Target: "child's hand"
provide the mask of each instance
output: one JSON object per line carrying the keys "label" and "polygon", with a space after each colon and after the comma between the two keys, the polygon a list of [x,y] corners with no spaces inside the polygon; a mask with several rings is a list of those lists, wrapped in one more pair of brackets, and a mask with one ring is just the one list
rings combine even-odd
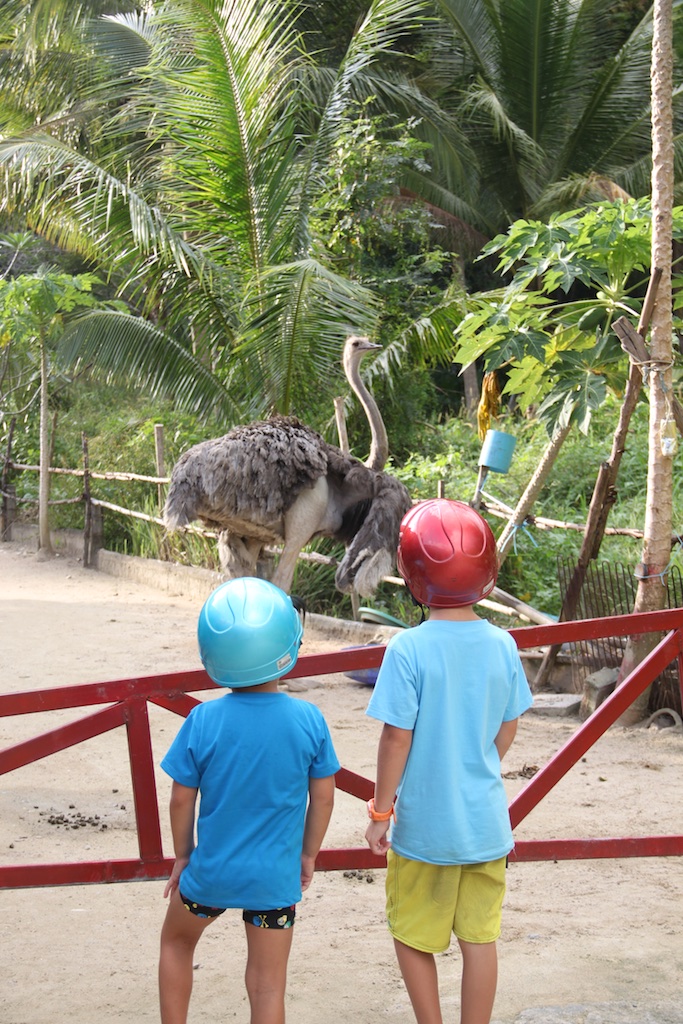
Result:
{"label": "child's hand", "polygon": [[164,898],[168,897],[174,890],[178,888],[180,876],[182,872],[189,862],[189,855],[188,857],[176,858],[171,874],[163,893]]}
{"label": "child's hand", "polygon": [[388,832],[390,824],[389,820],[385,821],[372,821],[368,826],[365,836],[371,851],[378,855],[386,855],[391,843],[388,837]]}
{"label": "child's hand", "polygon": [[315,870],[315,857],[307,856],[302,853],[301,862],[301,876],[300,876],[302,892],[306,890],[310,886]]}

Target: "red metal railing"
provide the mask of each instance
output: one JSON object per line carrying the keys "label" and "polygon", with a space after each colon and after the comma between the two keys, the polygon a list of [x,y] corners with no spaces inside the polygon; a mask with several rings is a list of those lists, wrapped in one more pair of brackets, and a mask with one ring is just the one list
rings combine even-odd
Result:
{"label": "red metal railing", "polygon": [[[0,775],[124,725],[127,731],[139,854],[135,859],[0,866],[0,888],[12,888],[157,879],[167,877],[173,862],[163,852],[148,711],[148,702],[185,716],[198,701],[189,693],[216,688],[203,670],[0,695],[0,717],[102,705],[107,707],[0,751]],[[664,611],[530,627],[511,631],[520,648],[613,636],[666,633],[651,653],[591,716],[511,801],[510,816],[515,829],[570,769],[669,664],[678,658],[679,679],[683,679],[683,608]],[[589,839],[518,840],[512,857],[519,861],[683,855],[683,835]],[[287,679],[379,666],[384,655],[383,645],[301,657]],[[382,867],[386,862],[365,848],[325,849],[319,854],[318,867],[323,870]],[[337,776],[337,788],[365,801],[372,795],[373,782],[342,767]]]}

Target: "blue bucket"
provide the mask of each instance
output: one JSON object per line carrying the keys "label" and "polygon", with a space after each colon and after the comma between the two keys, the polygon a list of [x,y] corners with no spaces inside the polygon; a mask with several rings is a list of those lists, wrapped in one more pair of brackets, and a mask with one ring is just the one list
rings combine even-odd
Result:
{"label": "blue bucket", "polygon": [[507,473],[510,467],[516,442],[516,438],[512,435],[496,430],[488,430],[483,443],[478,464],[493,472],[502,473]]}

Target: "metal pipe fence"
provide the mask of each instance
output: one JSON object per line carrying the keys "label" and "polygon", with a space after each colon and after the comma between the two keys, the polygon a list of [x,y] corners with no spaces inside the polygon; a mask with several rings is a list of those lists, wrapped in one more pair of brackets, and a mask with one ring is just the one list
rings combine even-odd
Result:
{"label": "metal pipe fence", "polygon": [[[191,694],[216,688],[203,670],[192,671],[0,695],[0,718],[71,708],[95,708],[80,718],[0,751],[0,776],[121,726],[126,728],[135,812],[138,856],[128,859],[11,865],[0,865],[0,889],[158,879],[168,876],[174,860],[163,851],[148,710],[149,703],[185,716],[199,700]],[[511,823],[516,830],[523,821],[669,663],[683,660],[683,607],[664,611],[575,621],[510,630],[520,649],[542,645],[664,632],[664,636],[650,654],[612,693],[510,802]],[[522,861],[559,860],[683,855],[683,835],[609,837],[533,840],[518,838],[511,859]],[[286,679],[372,668],[381,664],[385,646],[378,645],[300,657]],[[383,867],[386,861],[364,848],[322,849],[317,865],[320,870]],[[373,794],[373,781],[342,768],[337,776],[337,788],[365,802]]]}

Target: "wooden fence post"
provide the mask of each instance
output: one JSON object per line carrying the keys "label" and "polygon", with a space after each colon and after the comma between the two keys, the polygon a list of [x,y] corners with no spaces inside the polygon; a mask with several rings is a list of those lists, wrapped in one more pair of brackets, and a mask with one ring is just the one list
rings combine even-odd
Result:
{"label": "wooden fence post", "polygon": [[0,540],[9,542],[12,538],[12,526],[16,513],[16,489],[9,485],[9,473],[12,465],[11,456],[13,437],[16,421],[16,417],[12,417],[10,421],[6,453],[3,464],[1,480],[2,502],[2,517],[0,525]]}
{"label": "wooden fence post", "polygon": [[90,502],[91,512],[91,523],[90,546],[89,554],[90,562],[94,562],[94,556],[97,551],[104,547],[104,531],[103,514],[101,506]]}
{"label": "wooden fence post", "polygon": [[[155,424],[154,430],[156,462],[156,472],[158,477],[165,477],[164,454],[164,429],[163,424]],[[164,485],[158,484],[158,502],[159,510],[162,512],[165,501],[164,490]]]}
{"label": "wooden fence post", "polygon": [[[350,449],[348,437],[344,404],[344,400],[341,396],[334,399],[335,416],[340,448],[345,455],[350,455]],[[359,621],[360,598],[356,591],[352,589],[350,595],[353,619]]]}
{"label": "wooden fence post", "polygon": [[16,517],[16,489],[13,485],[5,484],[3,488],[2,515],[2,528],[0,532],[0,541],[9,543],[12,539],[12,527]]}
{"label": "wooden fence post", "polygon": [[84,468],[83,483],[84,519],[83,544],[83,566],[88,568],[91,564],[92,509],[90,487],[89,459],[88,442],[86,434],[82,432],[83,470]]}

